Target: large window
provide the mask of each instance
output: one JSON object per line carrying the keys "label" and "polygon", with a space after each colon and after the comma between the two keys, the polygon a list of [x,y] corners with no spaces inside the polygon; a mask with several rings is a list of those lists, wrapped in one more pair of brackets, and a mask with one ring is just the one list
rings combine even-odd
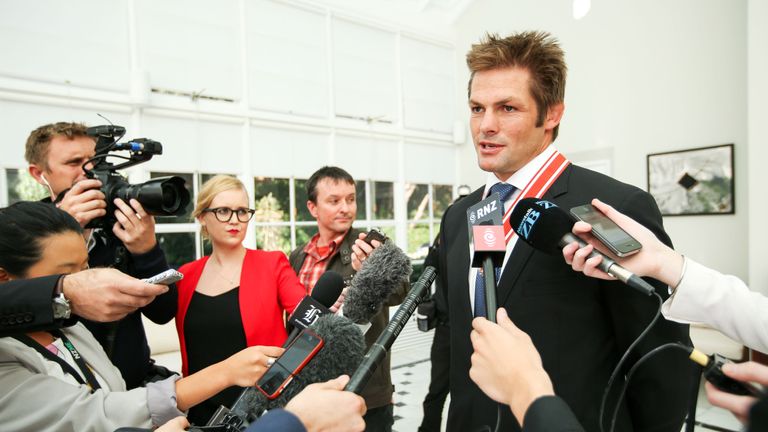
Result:
{"label": "large window", "polygon": [[[287,254],[294,248],[307,242],[317,233],[316,222],[307,208],[306,179],[283,177],[254,177],[253,184],[255,214],[250,225],[247,242],[255,242],[257,249],[282,251]],[[406,222],[406,252],[414,259],[423,258],[430,244],[438,232],[440,220],[453,199],[453,187],[449,185],[406,183],[403,197],[405,201]],[[170,175],[182,176],[193,198],[192,203],[182,216],[170,217],[157,217],[158,240],[166,253],[169,263],[175,267],[211,252],[210,243],[202,240],[197,224],[190,217],[195,199],[205,181],[215,174],[154,172],[149,175],[153,178]],[[357,211],[354,226],[362,230],[376,228],[397,242],[395,214],[395,183],[390,181],[358,180],[356,184]],[[8,180],[15,179],[12,172]]]}
{"label": "large window", "polygon": [[36,182],[26,170],[18,169],[5,169],[7,189],[7,206],[16,202],[23,201],[36,201],[46,197],[50,194],[47,189]]}
{"label": "large window", "polygon": [[449,185],[438,185],[405,183],[405,193],[407,217],[407,252],[413,259],[425,258],[429,246],[438,233],[440,221],[445,210],[452,202],[453,188]]}
{"label": "large window", "polygon": [[[254,183],[256,210],[254,221],[257,248],[268,250],[281,250],[288,253],[294,248],[307,242],[318,232],[316,222],[307,208],[308,195],[306,189],[307,179],[256,177]],[[356,184],[356,198],[357,206],[355,226],[364,229],[375,227],[379,228],[390,237],[394,237],[394,208],[393,183],[359,180]],[[367,198],[371,189],[371,200]]]}

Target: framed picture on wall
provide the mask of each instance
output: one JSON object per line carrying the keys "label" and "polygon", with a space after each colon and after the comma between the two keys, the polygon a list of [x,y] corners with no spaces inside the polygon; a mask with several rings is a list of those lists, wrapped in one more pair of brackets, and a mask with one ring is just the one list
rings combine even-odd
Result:
{"label": "framed picture on wall", "polygon": [[652,154],[647,155],[648,191],[655,199],[663,216],[692,215],[735,214],[734,179],[734,144],[721,145],[669,152]]}

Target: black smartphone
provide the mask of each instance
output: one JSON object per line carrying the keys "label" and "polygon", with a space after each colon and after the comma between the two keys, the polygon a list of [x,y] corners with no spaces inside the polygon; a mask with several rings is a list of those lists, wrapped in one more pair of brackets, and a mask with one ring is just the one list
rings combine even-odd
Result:
{"label": "black smartphone", "polygon": [[156,275],[146,279],[142,279],[143,282],[154,284],[170,285],[171,284],[179,281],[184,278],[183,274],[173,269],[169,269]]}
{"label": "black smartphone", "polygon": [[257,388],[270,400],[278,397],[282,391],[323,346],[324,342],[322,338],[309,328],[303,330],[285,350],[281,356],[270,366],[256,384]]}
{"label": "black smartphone", "polygon": [[366,235],[364,239],[364,241],[370,245],[373,240],[376,240],[383,244],[386,240],[387,239],[385,235],[376,229],[374,228],[369,231]]}
{"label": "black smartphone", "polygon": [[592,234],[602,243],[615,255],[619,257],[624,257],[636,253],[641,249],[642,245],[596,208],[590,204],[577,206],[570,209],[570,213],[577,219],[589,223],[592,227]]}

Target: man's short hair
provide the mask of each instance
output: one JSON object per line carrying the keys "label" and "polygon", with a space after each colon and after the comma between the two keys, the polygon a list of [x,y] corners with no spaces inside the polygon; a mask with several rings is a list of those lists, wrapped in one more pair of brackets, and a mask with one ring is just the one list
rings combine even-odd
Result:
{"label": "man's short hair", "polygon": [[29,164],[34,164],[44,169],[47,169],[47,158],[50,144],[53,138],[57,136],[62,136],[71,140],[80,137],[88,137],[86,132],[87,126],[81,123],[69,122],[58,122],[41,126],[31,132],[26,142],[25,151],[25,158]]}
{"label": "man's short hair", "polygon": [[333,166],[324,166],[311,175],[306,184],[307,195],[309,200],[314,203],[317,203],[317,184],[322,180],[328,178],[340,183],[340,181],[354,185],[355,183],[354,179],[348,172],[341,168]]}
{"label": "man's short hair", "polygon": [[[530,92],[537,105],[537,127],[542,126],[549,108],[553,105],[564,101],[567,67],[564,57],[564,53],[556,39],[546,32],[536,31],[530,31],[513,34],[505,38],[501,38],[496,34],[487,34],[478,44],[474,44],[467,54],[466,59],[471,74],[468,86],[468,93],[470,98],[472,81],[476,72],[509,67],[523,68],[529,71],[531,78]],[[553,140],[557,137],[559,125],[553,129]]]}

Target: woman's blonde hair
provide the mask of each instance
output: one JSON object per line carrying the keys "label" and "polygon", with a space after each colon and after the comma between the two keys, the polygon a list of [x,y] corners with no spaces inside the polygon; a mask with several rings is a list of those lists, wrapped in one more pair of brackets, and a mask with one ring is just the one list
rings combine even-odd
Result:
{"label": "woman's blonde hair", "polygon": [[[209,208],[215,196],[222,192],[237,189],[246,191],[245,185],[238,178],[228,175],[216,175],[204,183],[197,197],[195,207],[191,216],[194,221],[200,217],[205,209]],[[208,238],[208,234],[206,228],[202,225],[201,233],[204,238]]]}

